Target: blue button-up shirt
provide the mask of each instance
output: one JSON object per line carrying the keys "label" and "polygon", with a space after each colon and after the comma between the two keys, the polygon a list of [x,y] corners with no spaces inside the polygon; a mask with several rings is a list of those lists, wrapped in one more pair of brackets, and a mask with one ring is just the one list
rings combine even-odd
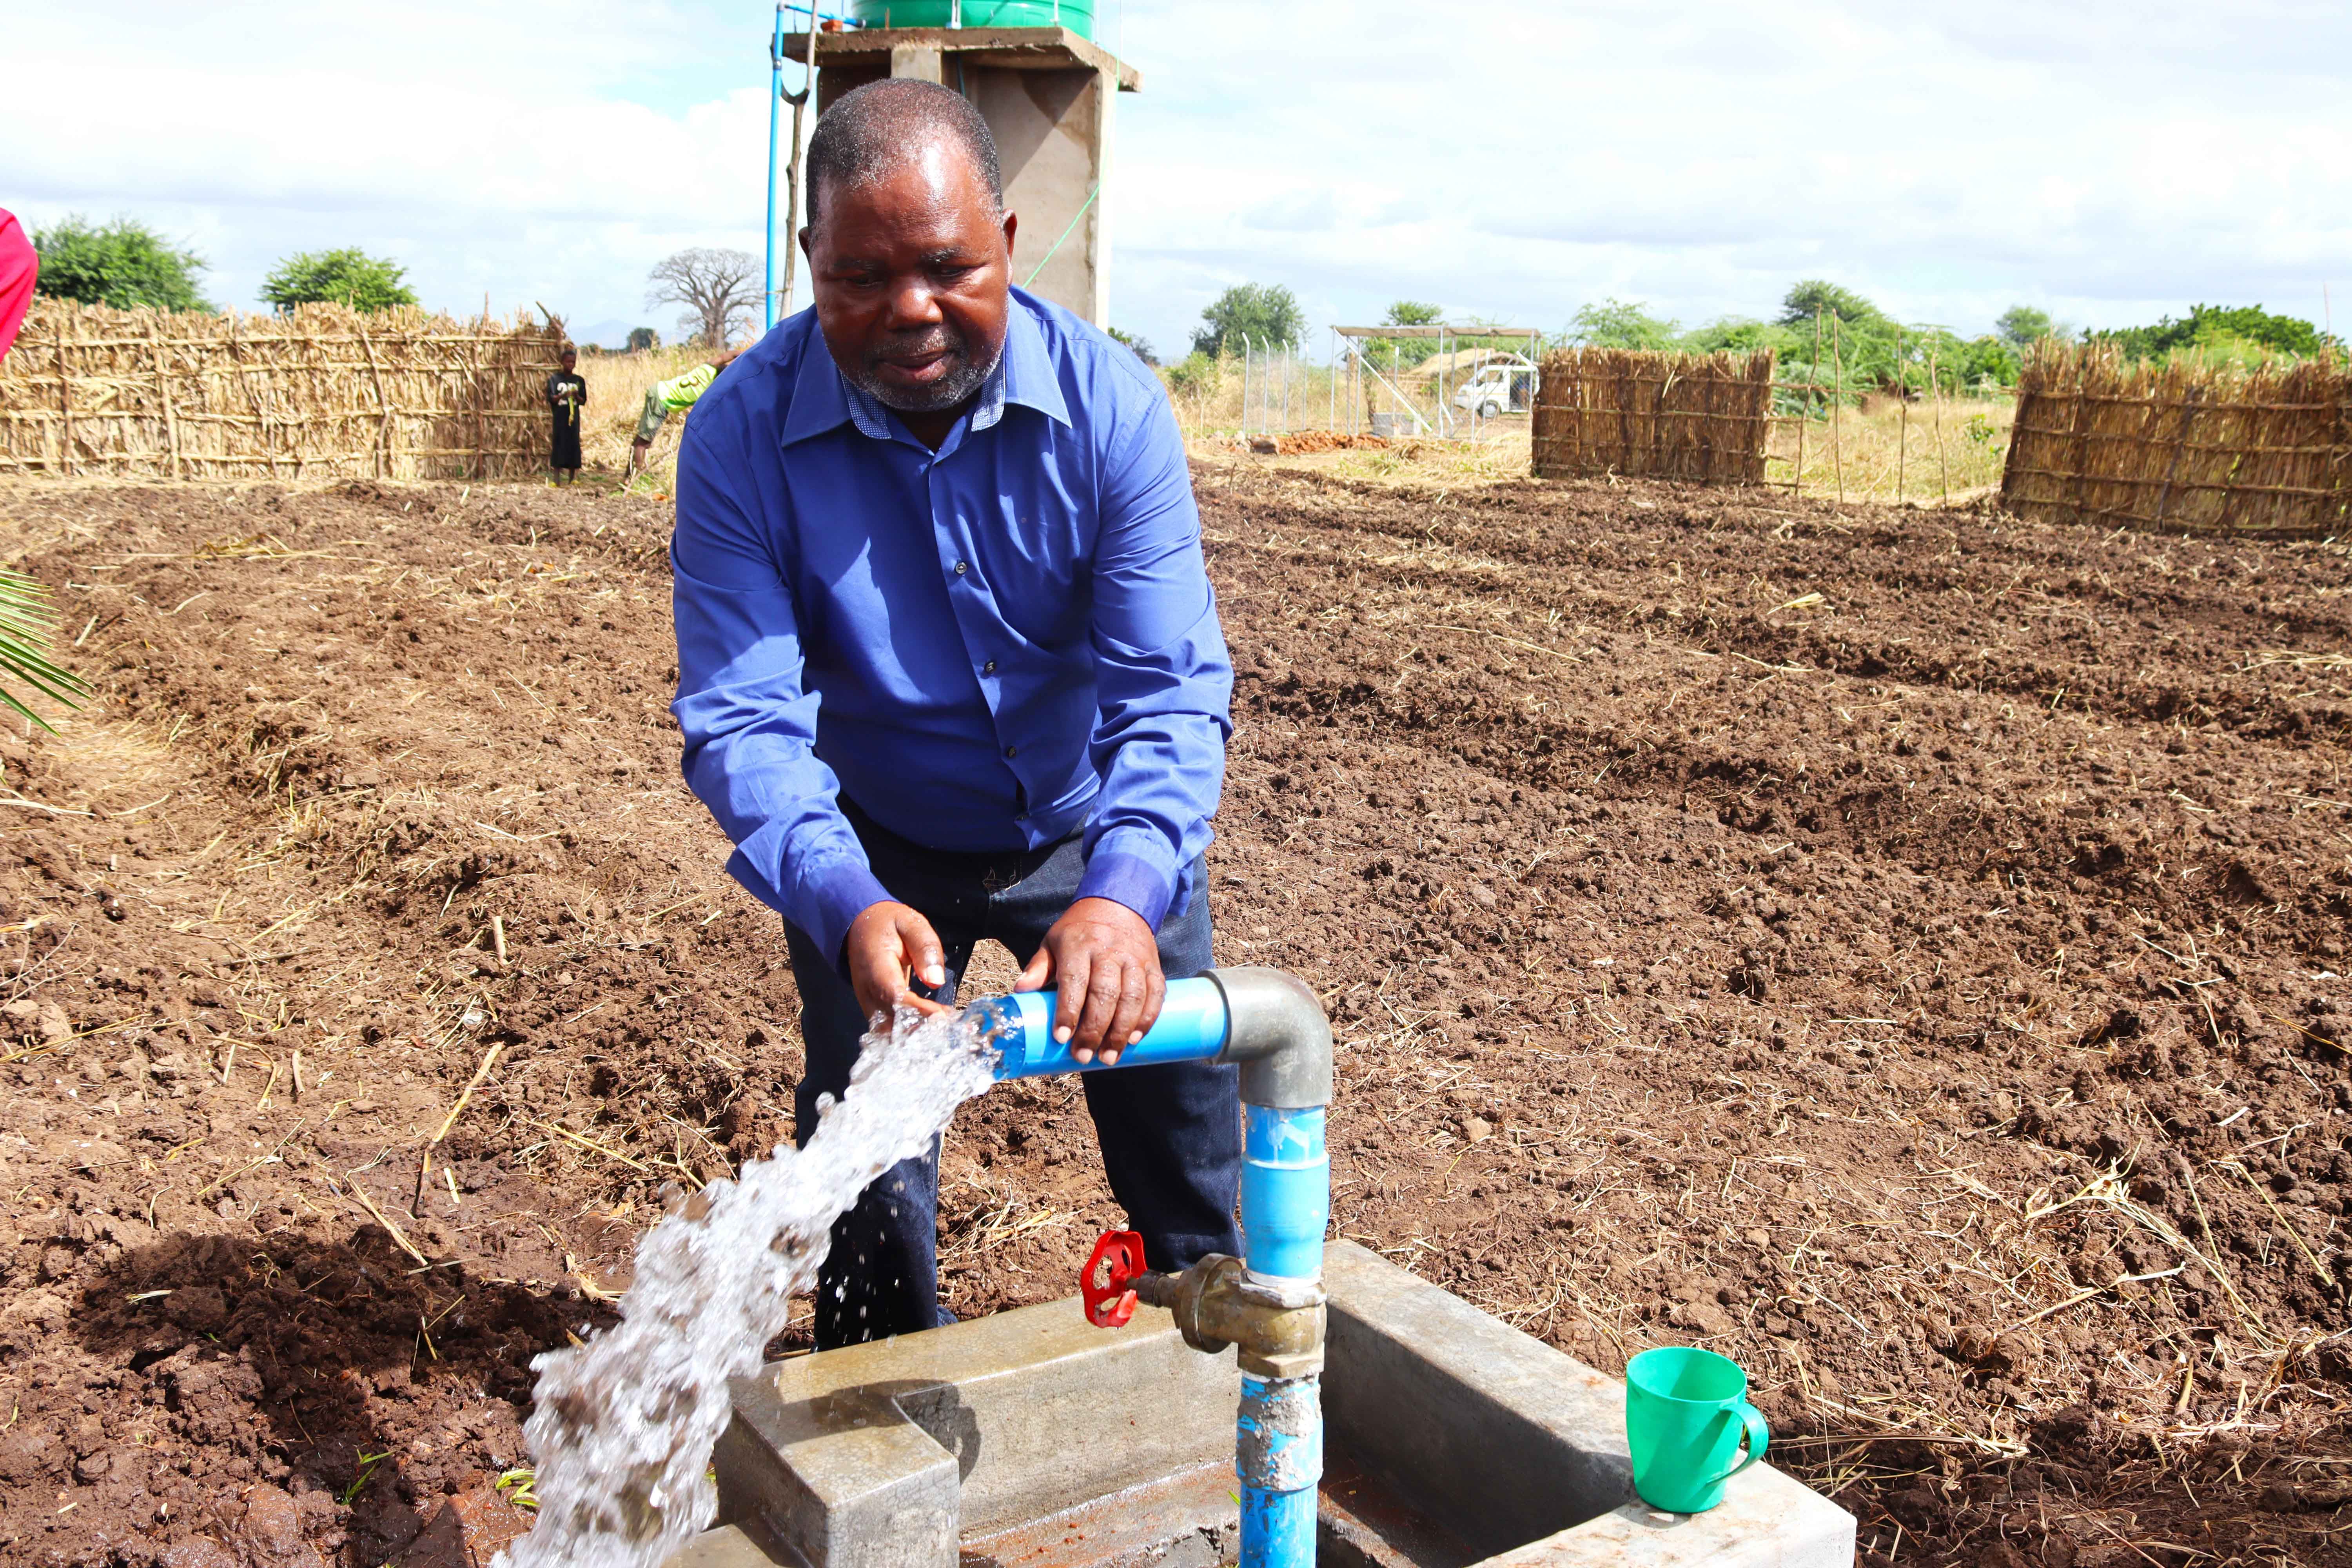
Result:
{"label": "blue button-up shirt", "polygon": [[887,898],[838,803],[845,796],[891,832],[943,851],[1038,848],[1084,829],[1087,867],[1077,895],[1115,899],[1156,928],[1187,887],[1221,790],[1233,677],[1201,551],[1199,521],[1181,440],[1162,388],[1133,355],[1068,312],[1013,289],[1000,366],[935,454],[837,372],[811,310],[788,319],[732,364],[694,409],[680,450],[672,558],[685,777],[737,846],[728,868],[745,888],[837,955],[856,915]]}

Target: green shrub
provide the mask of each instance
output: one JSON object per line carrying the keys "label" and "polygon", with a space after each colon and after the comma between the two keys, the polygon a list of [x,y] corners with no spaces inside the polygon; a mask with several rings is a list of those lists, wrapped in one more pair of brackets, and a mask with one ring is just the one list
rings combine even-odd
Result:
{"label": "green shrub", "polygon": [[1176,364],[1165,368],[1163,374],[1171,392],[1186,395],[1212,394],[1221,383],[1222,370],[1217,359],[1196,350]]}
{"label": "green shrub", "polygon": [[196,252],[174,247],[144,225],[124,216],[97,226],[76,214],[31,235],[39,260],[37,294],[115,308],[211,312],[215,308],[197,292],[194,275],[206,265]]}
{"label": "green shrub", "polygon": [[2118,346],[2133,361],[2165,359],[2182,351],[2203,351],[2201,356],[2234,362],[2251,353],[2257,359],[2284,355],[2304,359],[2343,348],[2342,342],[2306,320],[2267,312],[2261,307],[2220,308],[2198,304],[2185,319],[2162,318],[2154,325],[2087,333],[2088,341]]}
{"label": "green shrub", "polygon": [[354,247],[318,252],[300,252],[281,260],[265,280],[259,297],[282,313],[302,303],[324,302],[344,304],[366,313],[417,304],[417,295],[404,284],[404,269],[388,259],[371,257]]}
{"label": "green shrub", "polygon": [[1204,325],[1193,333],[1192,342],[1194,352],[1216,356],[1230,347],[1239,349],[1245,336],[1253,348],[1295,348],[1304,341],[1306,327],[1304,313],[1292,291],[1285,287],[1244,283],[1229,288],[1202,312]]}

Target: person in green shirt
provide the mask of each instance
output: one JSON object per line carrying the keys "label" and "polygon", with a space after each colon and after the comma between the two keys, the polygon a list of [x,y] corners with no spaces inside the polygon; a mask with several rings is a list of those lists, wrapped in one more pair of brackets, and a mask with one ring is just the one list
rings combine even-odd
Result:
{"label": "person in green shirt", "polygon": [[653,442],[669,415],[690,407],[741,351],[729,350],[674,378],[656,384],[646,393],[625,474],[625,483],[646,467],[646,458]]}

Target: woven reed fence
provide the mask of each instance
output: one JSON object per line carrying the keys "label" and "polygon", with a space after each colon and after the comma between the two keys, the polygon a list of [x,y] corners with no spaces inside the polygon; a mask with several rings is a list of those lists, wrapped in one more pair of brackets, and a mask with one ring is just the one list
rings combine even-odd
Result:
{"label": "woven reed fence", "polygon": [[559,365],[561,322],[459,321],[412,309],[367,315],[339,306],[306,305],[285,316],[238,317],[119,310],[43,299],[0,367],[0,473],[171,479],[332,478],[336,477],[510,479],[544,471],[550,434],[543,382]]}
{"label": "woven reed fence", "polygon": [[2346,533],[2352,510],[2352,374],[2323,361],[2245,372],[2182,364],[2126,366],[2114,349],[2042,344],[2030,356],[2020,379],[2017,419],[2001,483],[2004,510],[2039,520],[2195,532],[2311,536]]}
{"label": "woven reed fence", "polygon": [[1532,425],[1532,465],[1538,477],[1570,477],[1608,473],[1680,479],[1715,484],[1752,484],[1763,481],[1766,439],[1772,416],[1772,357],[1771,353],[1696,355],[1587,348],[1556,352],[1544,357]]}

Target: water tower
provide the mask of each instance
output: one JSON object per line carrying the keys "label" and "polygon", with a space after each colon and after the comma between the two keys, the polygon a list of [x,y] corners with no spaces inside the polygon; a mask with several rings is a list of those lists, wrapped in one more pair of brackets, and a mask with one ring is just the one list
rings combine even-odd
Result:
{"label": "water tower", "polygon": [[[1108,327],[1109,226],[1104,189],[1110,174],[1115,95],[1140,89],[1140,74],[1095,44],[1093,0],[854,0],[848,10],[858,26],[815,34],[816,103],[820,112],[849,89],[888,77],[939,82],[960,92],[977,108],[996,139],[1008,205],[1020,217],[1013,281],[1101,327]],[[782,37],[781,53],[790,61],[809,59],[805,33]]]}

